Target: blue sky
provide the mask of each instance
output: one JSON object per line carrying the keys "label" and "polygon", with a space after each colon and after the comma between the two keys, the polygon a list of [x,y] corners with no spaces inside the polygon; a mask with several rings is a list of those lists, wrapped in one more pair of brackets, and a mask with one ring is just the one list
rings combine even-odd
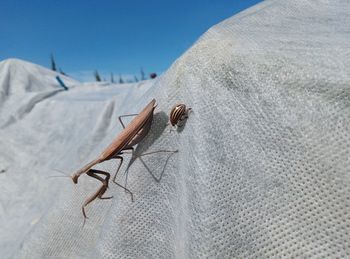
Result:
{"label": "blue sky", "polygon": [[127,0],[123,1],[113,0],[90,1],[72,0],[44,0],[0,0],[0,60],[13,57],[22,59],[48,67],[50,66],[49,57],[52,52],[55,57],[57,66],[62,68],[65,72],[80,80],[88,80],[93,78],[92,73],[96,69],[108,79],[110,73],[126,75],[136,74],[138,77],[141,66],[147,75],[151,72],[162,73],[206,31],[212,26],[229,17],[259,2],[258,0],[233,1],[225,0],[179,0],[175,1],[165,0],[157,0],[139,1]]}

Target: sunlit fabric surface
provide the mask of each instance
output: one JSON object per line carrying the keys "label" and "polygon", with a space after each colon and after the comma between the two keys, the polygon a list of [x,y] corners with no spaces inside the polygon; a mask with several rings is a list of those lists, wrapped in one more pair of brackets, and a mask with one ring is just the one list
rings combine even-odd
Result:
{"label": "sunlit fabric surface", "polygon": [[[350,258],[350,248],[350,2],[345,0],[329,1],[282,0],[264,2],[226,20],[210,29],[159,78],[135,84],[115,85],[104,83],[79,83],[66,77],[61,78],[71,90],[64,92],[55,79],[56,73],[20,60],[5,60],[0,65],[0,258],[236,258]],[[114,199],[93,201],[86,209],[89,218],[83,228],[82,204],[101,184],[86,175],[80,176],[78,186],[58,170],[70,175],[100,154],[122,128],[118,121],[118,115],[137,113],[153,98],[158,102],[150,134],[136,149],[136,154],[164,149],[180,151],[175,154],[156,154],[134,159],[127,176],[127,187],[134,193],[135,201],[119,187],[111,183],[107,192]],[[181,129],[170,131],[167,116],[172,106],[179,101],[194,109]],[[124,153],[125,160],[117,179],[119,183],[125,184],[125,169],[132,155]],[[118,161],[112,160],[96,167],[112,173],[117,169]]]}

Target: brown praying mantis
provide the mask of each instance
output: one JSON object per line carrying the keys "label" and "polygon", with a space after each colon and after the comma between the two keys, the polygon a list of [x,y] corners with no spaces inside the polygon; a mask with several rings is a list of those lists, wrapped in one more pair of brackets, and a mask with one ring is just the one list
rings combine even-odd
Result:
{"label": "brown praying mantis", "polygon": [[[110,173],[100,170],[92,169],[95,165],[111,159],[119,159],[120,161],[116,172],[113,178],[114,183],[122,188],[131,195],[131,199],[133,202],[133,196],[132,192],[120,184],[115,181],[119,170],[123,162],[123,156],[122,158],[123,151],[130,150],[134,153],[134,146],[138,144],[149,132],[153,121],[153,113],[156,106],[156,102],[154,98],[139,114],[134,114],[119,116],[119,120],[124,129],[115,137],[110,145],[95,159],[87,164],[71,176],[72,180],[76,185],[78,183],[78,179],[83,173],[100,181],[102,185],[97,191],[87,198],[82,206],[82,211],[84,218],[84,222],[87,217],[85,211],[86,206],[97,198],[102,199],[109,199],[113,197],[102,197],[107,190],[110,178]],[[125,128],[121,118],[127,116],[135,116]],[[141,154],[145,155],[163,152],[169,152],[176,153],[177,151],[160,150],[152,152]],[[104,174],[105,178],[99,176]]]}

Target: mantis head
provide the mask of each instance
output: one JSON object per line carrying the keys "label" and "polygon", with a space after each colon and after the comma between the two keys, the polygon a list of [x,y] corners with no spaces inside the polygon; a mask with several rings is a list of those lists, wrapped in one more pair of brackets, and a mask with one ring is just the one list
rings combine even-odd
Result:
{"label": "mantis head", "polygon": [[75,174],[72,176],[71,177],[73,181],[75,185],[76,184],[78,183],[78,177],[80,177],[76,174]]}

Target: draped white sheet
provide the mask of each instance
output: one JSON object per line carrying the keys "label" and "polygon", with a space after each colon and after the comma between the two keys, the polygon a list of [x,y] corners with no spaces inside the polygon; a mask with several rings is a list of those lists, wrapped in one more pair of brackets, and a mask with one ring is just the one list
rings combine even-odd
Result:
{"label": "draped white sheet", "polygon": [[[7,60],[0,63],[0,256],[4,258],[193,258],[350,257],[350,15],[350,3],[346,1],[324,1],[265,1],[213,27],[206,33],[158,79],[129,85],[85,84],[63,77],[70,90],[62,91],[54,78],[56,74],[35,65],[17,60]],[[135,194],[135,202],[118,186],[111,184],[106,194],[115,196],[110,200],[96,200],[87,207],[88,219],[84,227],[81,206],[85,199],[99,187],[99,182],[83,174],[76,186],[69,178],[49,178],[53,175],[62,175],[58,170],[71,174],[98,155],[122,129],[118,122],[118,115],[138,112],[154,97],[157,101],[156,113],[150,134],[137,148],[138,153],[162,149],[180,150],[168,159],[168,154],[159,154],[143,157],[148,170],[138,158],[131,165],[126,186]],[[166,124],[169,110],[177,102],[185,103],[194,109],[183,128],[172,132]],[[109,161],[98,167],[112,173],[117,169],[117,161]],[[124,171],[131,156],[124,153],[125,163],[118,177],[119,183],[124,183]]]}

